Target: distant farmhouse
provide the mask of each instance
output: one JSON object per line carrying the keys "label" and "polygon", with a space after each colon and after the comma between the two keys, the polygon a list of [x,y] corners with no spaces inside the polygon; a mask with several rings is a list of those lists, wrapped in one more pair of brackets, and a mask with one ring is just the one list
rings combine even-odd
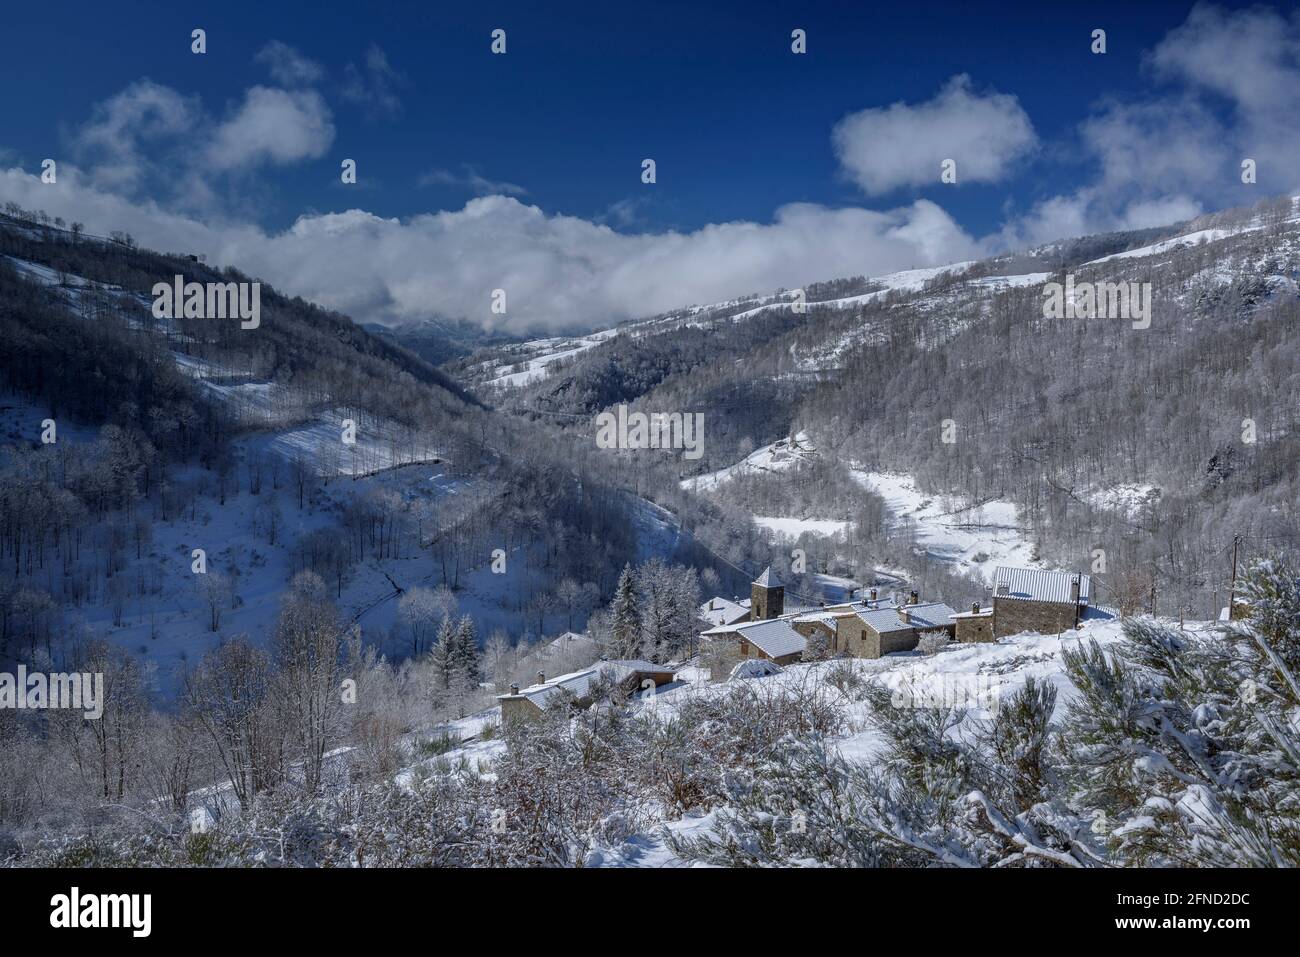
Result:
{"label": "distant farmhouse", "polygon": [[866,599],[816,607],[787,607],[783,583],[769,566],[752,584],[750,600],[712,598],[700,606],[700,618],[711,626],[700,633],[702,639],[735,641],[740,657],[766,659],[782,665],[802,660],[812,639],[822,644],[831,655],[872,658],[916,648],[923,633],[943,631],[959,642],[990,641],[1027,630],[1051,635],[1074,629],[1090,614],[1091,582],[1089,575],[1001,566],[996,570],[994,595],[990,606],[973,605],[969,612],[959,613],[942,602],[922,602],[915,590],[906,599],[880,598],[874,588]]}

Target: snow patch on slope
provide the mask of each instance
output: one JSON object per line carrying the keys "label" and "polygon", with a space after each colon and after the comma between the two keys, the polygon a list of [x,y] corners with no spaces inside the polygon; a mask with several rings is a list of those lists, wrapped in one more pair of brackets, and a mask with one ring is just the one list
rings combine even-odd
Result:
{"label": "snow patch on slope", "polygon": [[1008,501],[992,500],[973,505],[948,496],[929,495],[919,490],[913,477],[903,474],[850,469],[850,474],[858,482],[883,498],[897,528],[913,533],[916,546],[934,558],[991,584],[997,565],[1037,567],[1034,545],[1021,533],[1016,505]]}
{"label": "snow patch on slope", "polygon": [[818,453],[807,433],[801,432],[791,438],[785,438],[757,449],[740,462],[714,472],[682,480],[681,487],[694,492],[712,491],[721,485],[740,475],[765,472],[784,472],[816,457]]}

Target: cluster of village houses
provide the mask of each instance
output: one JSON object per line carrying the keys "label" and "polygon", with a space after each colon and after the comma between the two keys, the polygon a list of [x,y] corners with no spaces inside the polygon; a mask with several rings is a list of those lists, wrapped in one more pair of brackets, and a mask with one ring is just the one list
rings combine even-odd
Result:
{"label": "cluster of village houses", "polygon": [[[869,658],[915,649],[925,633],[942,632],[956,642],[985,642],[1026,631],[1055,635],[1075,628],[1092,615],[1090,575],[1013,567],[997,567],[990,605],[973,604],[969,611],[959,612],[940,602],[921,602],[917,591],[883,597],[873,587],[860,599],[814,606],[786,604],[784,584],[769,566],[752,584],[749,599],[713,597],[700,606],[703,640],[734,642],[739,658],[767,660],[780,666],[801,661],[813,640],[830,655]],[[630,691],[661,687],[675,680],[675,668],[646,661],[601,661],[588,668],[548,680],[540,671],[537,683],[524,689],[514,686],[500,698],[503,720],[539,715],[552,695],[566,691],[581,702],[600,676],[617,681]],[[588,640],[584,636],[564,635],[558,641]]]}

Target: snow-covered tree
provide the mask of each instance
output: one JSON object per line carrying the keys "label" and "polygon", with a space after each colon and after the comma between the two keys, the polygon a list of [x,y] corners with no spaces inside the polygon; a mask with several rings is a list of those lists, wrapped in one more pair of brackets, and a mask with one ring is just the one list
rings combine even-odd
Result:
{"label": "snow-covered tree", "polygon": [[611,608],[610,647],[607,651],[608,657],[621,658],[630,658],[638,653],[641,641],[641,618],[635,577],[630,564],[625,566],[618,582]]}

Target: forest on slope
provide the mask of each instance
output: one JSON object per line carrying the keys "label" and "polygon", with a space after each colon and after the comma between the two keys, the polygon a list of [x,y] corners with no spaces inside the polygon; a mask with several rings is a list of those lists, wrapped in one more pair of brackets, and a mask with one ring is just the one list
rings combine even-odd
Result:
{"label": "forest on slope", "polygon": [[[548,377],[490,396],[501,408],[583,429],[586,417],[625,402],[634,410],[703,412],[707,440],[699,460],[660,456],[676,480],[730,466],[754,448],[803,430],[839,465],[909,474],[929,492],[975,503],[991,498],[1010,499],[1046,563],[1098,572],[1114,603],[1149,602],[1153,586],[1160,610],[1211,615],[1226,601],[1234,537],[1252,555],[1300,541],[1297,476],[1300,358],[1293,332],[1300,307],[1300,222],[1294,198],[1285,196],[1157,230],[1089,237],[938,271],[925,281],[843,282],[839,303],[811,296],[804,314],[791,308],[789,294],[767,298],[767,308],[707,307],[620,327],[620,335],[548,368]],[[809,541],[822,565],[863,574],[872,567],[907,564],[913,577],[933,579],[949,602],[964,601],[973,589],[945,577],[925,556],[903,555],[877,499],[867,490],[845,492],[844,470],[836,479],[799,470],[766,480],[768,506],[789,515],[858,521],[847,547]],[[1151,283],[1152,319],[1148,329],[1118,318],[1044,318],[1044,285],[1073,281]],[[1131,489],[1140,502],[1118,501]]]}

